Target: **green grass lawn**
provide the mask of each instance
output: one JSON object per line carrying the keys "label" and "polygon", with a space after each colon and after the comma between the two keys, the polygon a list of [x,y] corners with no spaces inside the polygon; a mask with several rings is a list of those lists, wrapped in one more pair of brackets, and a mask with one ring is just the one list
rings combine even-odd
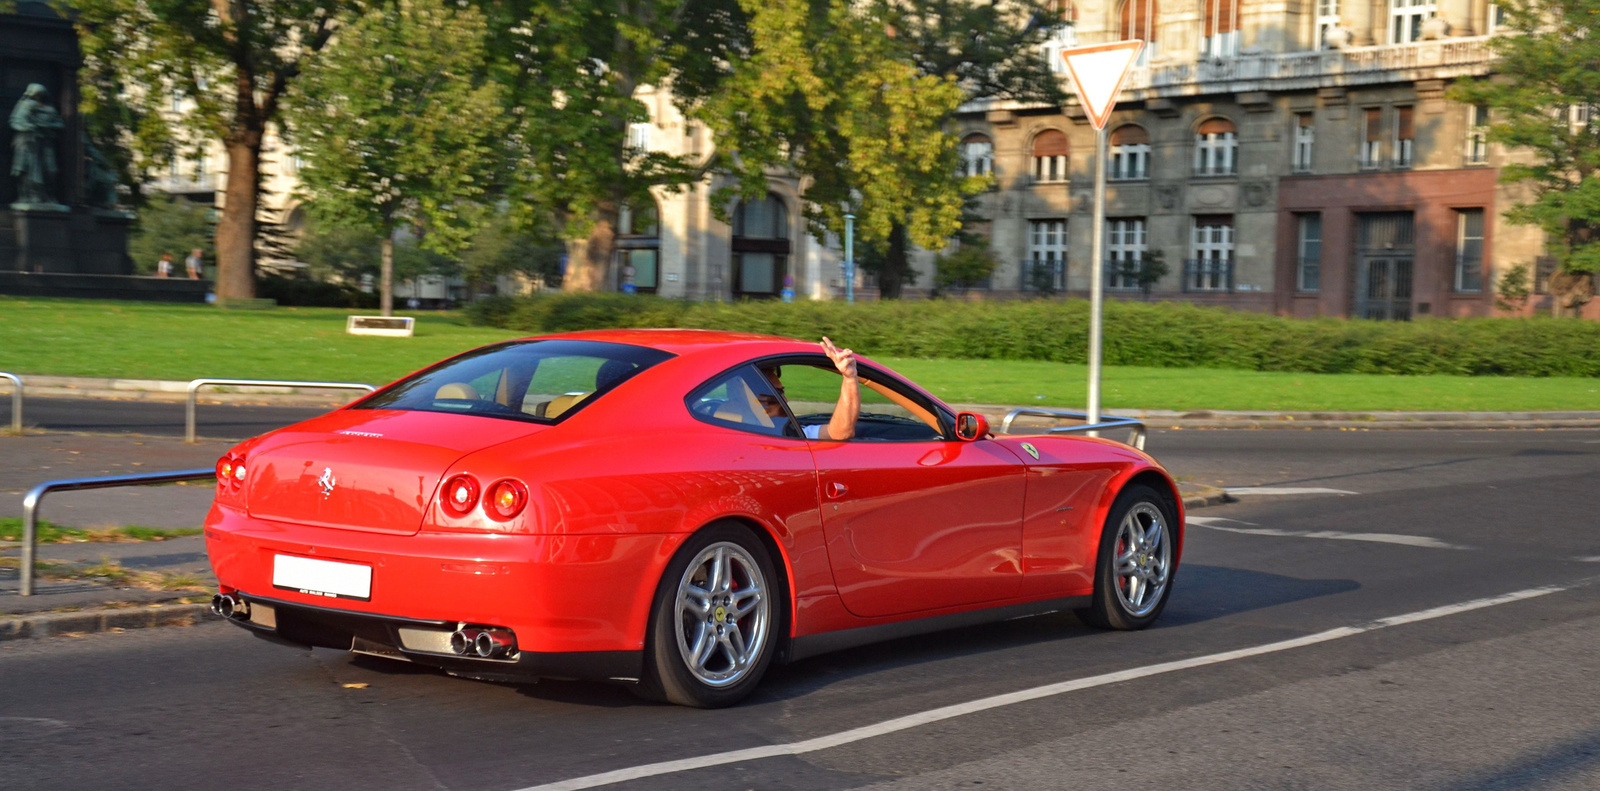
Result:
{"label": "green grass lawn", "polygon": [[[468,326],[455,314],[419,312],[416,338],[351,337],[344,332],[345,316],[359,311],[286,307],[262,311],[226,311],[207,306],[100,301],[0,298],[0,371],[27,374],[187,380],[202,377],[301,379],[385,383],[459,351],[514,336],[505,330]],[[1104,373],[1104,401],[1107,408],[1285,410],[1600,410],[1600,379],[1273,373],[1235,370],[1110,367]],[[1086,383],[1085,366],[1032,361],[880,359],[950,402],[1082,407]]]}

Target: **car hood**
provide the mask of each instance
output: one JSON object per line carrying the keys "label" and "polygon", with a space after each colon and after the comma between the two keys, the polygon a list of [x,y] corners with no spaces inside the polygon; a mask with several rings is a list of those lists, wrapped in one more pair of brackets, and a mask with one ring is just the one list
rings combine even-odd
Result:
{"label": "car hood", "polygon": [[468,454],[547,430],[548,426],[511,420],[435,412],[344,409],[277,431],[259,440],[248,452],[247,510],[251,517],[333,528],[404,534],[416,534],[440,480],[453,462]]}

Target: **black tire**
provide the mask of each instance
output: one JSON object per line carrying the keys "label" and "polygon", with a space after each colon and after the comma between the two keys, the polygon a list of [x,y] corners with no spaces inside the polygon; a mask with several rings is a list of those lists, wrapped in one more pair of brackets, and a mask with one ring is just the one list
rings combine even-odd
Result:
{"label": "black tire", "polygon": [[[1135,630],[1146,628],[1159,617],[1169,600],[1175,579],[1179,532],[1173,506],[1168,496],[1145,484],[1136,484],[1126,488],[1118,495],[1103,527],[1097,557],[1093,598],[1090,606],[1076,611],[1079,618],[1089,624],[1102,629]],[[1117,573],[1116,562],[1123,524],[1136,511],[1141,524],[1153,514],[1158,514],[1164,528],[1165,572],[1163,582],[1151,597],[1140,601],[1138,606],[1131,606]],[[1144,553],[1151,563],[1141,565],[1137,551],[1133,558],[1141,571],[1160,559],[1151,552]]]}
{"label": "black tire", "polygon": [[[644,675],[636,691],[645,698],[699,708],[719,708],[734,705],[751,693],[760,682],[777,649],[779,632],[786,627],[784,592],[766,547],[746,526],[732,521],[714,523],[696,533],[678,550],[664,572],[653,601],[644,648]],[[701,555],[723,548],[733,580],[732,595],[714,595],[703,622],[696,616],[679,625],[679,587],[688,580],[710,578]],[[757,607],[766,606],[758,629],[754,611],[742,617],[736,614],[739,591],[760,590]],[[719,640],[703,663],[691,668],[694,657],[684,656],[702,627],[708,640]],[[737,631],[750,659],[742,666],[734,662],[732,636]],[[700,674],[715,675],[720,671],[732,674],[726,679],[709,681]],[[709,630],[726,628],[729,641],[724,643]],[[758,646],[742,640],[745,630],[757,638]],[[725,623],[714,619],[717,613],[725,613]]]}

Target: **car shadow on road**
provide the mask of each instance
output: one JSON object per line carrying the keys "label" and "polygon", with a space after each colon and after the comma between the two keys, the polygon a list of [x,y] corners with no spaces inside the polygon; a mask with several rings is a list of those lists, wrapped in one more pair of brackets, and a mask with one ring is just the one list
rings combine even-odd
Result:
{"label": "car shadow on road", "polygon": [[1529,789],[1549,787],[1578,787],[1567,782],[1580,779],[1600,764],[1600,730],[1591,732],[1543,750],[1527,754],[1502,766],[1490,768],[1439,787],[1441,791],[1496,791],[1500,789]]}
{"label": "car shadow on road", "polygon": [[[750,702],[773,702],[796,698],[853,678],[895,668],[911,667],[1034,645],[1089,637],[1100,633],[1065,611],[887,641],[826,654],[788,665],[772,666]],[[1361,587],[1354,580],[1302,579],[1264,572],[1187,563],[1180,568],[1171,602],[1154,628],[1163,629],[1199,623],[1244,612],[1350,591]],[[626,687],[602,683],[546,680],[533,684],[511,684],[521,694],[543,701],[596,708],[620,708],[655,705],[632,694]],[[350,662],[384,673],[441,674],[430,668],[357,655]]]}
{"label": "car shadow on road", "polygon": [[[769,670],[767,680],[754,699],[775,700],[797,697],[849,678],[891,668],[912,666],[1038,644],[1096,636],[1100,631],[1087,626],[1073,614],[1061,612],[939,632],[840,651]],[[1181,565],[1171,601],[1152,629],[1163,629],[1199,623],[1249,611],[1356,590],[1360,583],[1343,579],[1303,579],[1258,571],[1193,564]]]}

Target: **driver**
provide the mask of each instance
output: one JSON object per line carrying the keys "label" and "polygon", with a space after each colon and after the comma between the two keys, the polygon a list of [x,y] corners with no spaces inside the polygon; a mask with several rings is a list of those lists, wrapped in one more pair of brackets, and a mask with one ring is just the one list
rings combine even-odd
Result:
{"label": "driver", "polygon": [[[821,344],[823,351],[831,360],[842,377],[840,396],[829,423],[804,426],[803,431],[806,438],[835,441],[848,440],[855,436],[857,418],[860,408],[859,383],[855,355],[852,349],[837,349],[828,337],[823,337]],[[776,399],[765,397],[760,398],[768,416],[779,419],[787,419],[782,401],[785,391],[781,378],[781,370],[777,365],[763,369],[777,395]]]}

